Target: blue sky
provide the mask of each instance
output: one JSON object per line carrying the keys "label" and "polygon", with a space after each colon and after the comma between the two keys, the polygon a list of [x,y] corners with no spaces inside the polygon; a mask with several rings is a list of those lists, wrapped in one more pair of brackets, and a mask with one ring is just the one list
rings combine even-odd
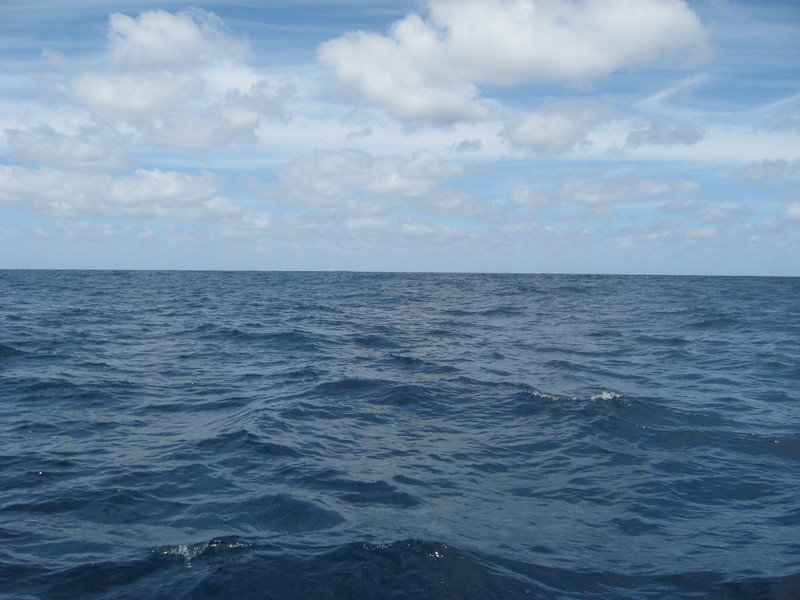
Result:
{"label": "blue sky", "polygon": [[443,271],[800,275],[800,4],[795,1],[673,0],[512,0],[149,2],[27,0],[0,4],[0,268],[56,268]]}

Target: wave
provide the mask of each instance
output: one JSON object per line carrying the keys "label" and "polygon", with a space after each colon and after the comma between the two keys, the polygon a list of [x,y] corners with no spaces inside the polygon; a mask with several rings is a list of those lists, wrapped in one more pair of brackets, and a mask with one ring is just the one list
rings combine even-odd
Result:
{"label": "wave", "polygon": [[11,346],[0,344],[0,359],[7,358],[23,356],[29,353],[25,351]]}
{"label": "wave", "polygon": [[199,451],[222,455],[229,454],[240,456],[251,453],[272,457],[297,457],[303,455],[299,451],[287,445],[267,441],[246,430],[238,430],[233,432],[221,434],[215,437],[203,439],[197,442],[195,446]]}
{"label": "wave", "polygon": [[798,280],[679,278],[268,273],[4,273],[4,291],[0,425],[0,597],[119,599],[235,597],[310,598],[521,598],[585,600],[604,598],[782,599],[797,591],[798,463]]}
{"label": "wave", "polygon": [[[309,547],[277,544],[241,536],[224,536],[197,543],[162,545],[127,561],[98,561],[91,570],[80,567],[49,574],[30,567],[19,567],[30,579],[28,598],[83,598],[148,599],[164,598],[200,600],[224,598],[279,598],[283,600],[329,600],[417,598],[428,600],[513,600],[525,599],[572,600],[611,598],[623,600],[689,599],[718,600],[794,600],[800,590],[800,573],[773,577],[728,579],[717,573],[700,571],[642,575],[588,569],[572,570],[515,561],[473,550],[459,548],[444,542],[409,539],[386,543],[352,542],[330,547]],[[0,574],[8,574],[11,567],[2,560]],[[25,596],[3,594],[0,586],[0,597],[17,599]]]}

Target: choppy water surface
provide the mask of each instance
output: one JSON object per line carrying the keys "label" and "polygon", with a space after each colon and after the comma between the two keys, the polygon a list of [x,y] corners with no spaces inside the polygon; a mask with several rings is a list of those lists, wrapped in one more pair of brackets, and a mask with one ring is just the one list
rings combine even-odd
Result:
{"label": "choppy water surface", "polygon": [[519,275],[157,272],[0,271],[0,598],[362,598],[507,599],[661,598],[790,599],[800,598],[800,279]]}

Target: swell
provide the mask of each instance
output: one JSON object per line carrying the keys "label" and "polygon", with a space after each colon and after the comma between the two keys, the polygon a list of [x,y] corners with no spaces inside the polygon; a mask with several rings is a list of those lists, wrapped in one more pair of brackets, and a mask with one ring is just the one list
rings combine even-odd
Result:
{"label": "swell", "polygon": [[281,546],[244,537],[227,536],[196,543],[157,546],[126,561],[99,561],[91,571],[78,567],[55,574],[27,566],[12,570],[0,562],[0,574],[26,575],[30,583],[28,598],[190,598],[194,600],[226,597],[299,599],[410,598],[441,600],[457,598],[467,600],[538,598],[556,599],[613,597],[623,599],[661,599],[667,592],[670,598],[700,598],[708,600],[792,600],[800,589],[800,573],[766,578],[726,579],[715,573],[693,571],[660,575],[637,575],[591,570],[572,570],[522,563],[478,551],[462,549],[443,542],[409,539],[387,543],[353,542],[331,547]]}

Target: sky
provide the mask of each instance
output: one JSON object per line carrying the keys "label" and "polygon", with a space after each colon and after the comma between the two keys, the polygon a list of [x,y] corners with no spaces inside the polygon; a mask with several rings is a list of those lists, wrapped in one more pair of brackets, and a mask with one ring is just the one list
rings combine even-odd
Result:
{"label": "sky", "polygon": [[254,1],[0,0],[0,268],[422,271],[800,276],[800,3],[795,0],[272,0]]}

